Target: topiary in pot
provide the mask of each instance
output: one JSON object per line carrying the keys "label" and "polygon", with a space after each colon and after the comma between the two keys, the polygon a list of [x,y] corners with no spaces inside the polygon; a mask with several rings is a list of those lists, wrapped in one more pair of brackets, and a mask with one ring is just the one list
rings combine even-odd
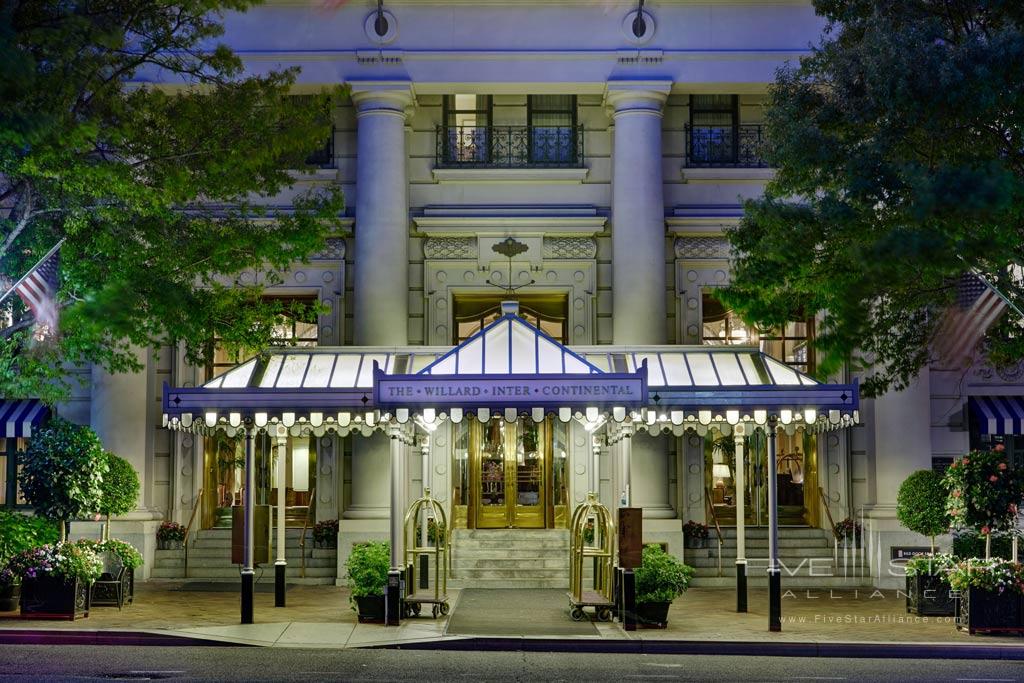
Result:
{"label": "topiary in pot", "polygon": [[955,529],[976,529],[986,540],[986,559],[991,558],[991,539],[993,533],[1012,529],[1015,525],[1019,506],[1024,496],[1024,477],[1010,467],[1002,444],[989,451],[972,451],[960,459],[954,461],[946,470],[944,482],[949,491],[945,506]]}
{"label": "topiary in pot", "polygon": [[947,532],[950,525],[950,518],[945,506],[948,490],[943,482],[942,476],[932,470],[920,470],[913,473],[902,483],[897,496],[897,518],[902,525],[913,532],[930,537],[931,553],[935,554],[935,536]]}
{"label": "topiary in pot", "polygon": [[108,451],[104,452],[108,467],[108,471],[104,474],[101,486],[103,492],[97,512],[106,516],[106,523],[104,527],[104,539],[108,541],[111,516],[126,514],[134,510],[139,496],[140,484],[137,473],[128,461]]}
{"label": "topiary in pot", "polygon": [[384,621],[384,597],[390,566],[390,546],[389,542],[371,541],[353,545],[347,563],[348,581],[353,607],[357,612],[361,621]]}
{"label": "topiary in pot", "polygon": [[108,469],[107,459],[100,440],[92,429],[74,424],[60,418],[55,418],[30,440],[26,451],[21,458],[23,466],[18,478],[25,499],[39,515],[57,522],[60,541],[66,540],[67,521],[95,512],[99,508],[102,495],[102,480]]}
{"label": "topiary in pot", "polygon": [[640,622],[660,627],[667,625],[667,615],[669,606],[674,599],[686,591],[695,573],[693,568],[684,564],[655,544],[649,544],[643,548],[641,566],[635,570],[637,615]]}

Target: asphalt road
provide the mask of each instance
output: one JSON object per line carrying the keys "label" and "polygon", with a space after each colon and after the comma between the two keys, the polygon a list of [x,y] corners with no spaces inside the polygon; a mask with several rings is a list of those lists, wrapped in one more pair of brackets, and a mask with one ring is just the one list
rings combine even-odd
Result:
{"label": "asphalt road", "polygon": [[11,645],[0,647],[0,682],[15,681],[73,680],[78,681],[145,680],[291,681],[309,682],[328,680],[363,681],[672,681],[971,681],[1024,681],[1024,663],[1017,661],[961,660],[857,659],[708,656],[370,650],[329,651],[275,648],[88,646],[47,645],[43,646]]}

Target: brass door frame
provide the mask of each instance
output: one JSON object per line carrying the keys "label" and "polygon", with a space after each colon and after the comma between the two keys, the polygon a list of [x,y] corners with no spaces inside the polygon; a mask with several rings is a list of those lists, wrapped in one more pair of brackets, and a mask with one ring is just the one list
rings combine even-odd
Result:
{"label": "brass door frame", "polygon": [[520,505],[518,501],[519,485],[519,468],[516,456],[520,426],[519,422],[511,423],[502,421],[503,457],[503,478],[502,487],[504,506],[482,505],[483,477],[482,467],[483,457],[482,450],[484,426],[474,420],[470,424],[469,442],[470,458],[470,493],[467,526],[474,528],[548,528],[553,527],[555,514],[551,504],[552,466],[551,429],[547,422],[539,424],[538,446],[542,452],[540,456],[542,472],[537,505]]}

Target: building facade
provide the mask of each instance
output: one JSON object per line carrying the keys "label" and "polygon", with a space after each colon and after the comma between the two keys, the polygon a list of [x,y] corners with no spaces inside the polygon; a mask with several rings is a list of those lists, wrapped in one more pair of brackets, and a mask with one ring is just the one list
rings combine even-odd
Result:
{"label": "building facade", "polygon": [[[751,330],[710,295],[730,279],[730,247],[724,232],[741,217],[741,201],[760,194],[773,173],[758,152],[766,94],[777,68],[804,55],[824,28],[809,2],[663,0],[645,3],[573,0],[561,2],[386,2],[382,19],[370,2],[325,3],[279,0],[227,19],[225,39],[252,73],[298,65],[297,95],[343,84],[348,92],[330,113],[334,133],[312,160],[319,168],[295,172],[296,192],[317,185],[339,185],[347,196],[346,228],[307,264],[299,264],[267,296],[321,302],[327,310],[315,319],[282,319],[281,336],[300,347],[341,347],[364,351],[418,346],[433,360],[500,317],[500,303],[514,286],[522,318],[578,354],[722,346],[755,347],[802,373],[814,372],[814,313],[774,330]],[[564,528],[567,515],[593,489],[610,508],[624,500],[643,509],[645,537],[684,557],[682,524],[692,519],[727,528],[736,522],[737,498],[743,498],[748,526],[767,523],[766,480],[776,476],[782,525],[826,530],[848,516],[864,523],[868,540],[858,565],[873,585],[895,586],[902,580],[889,569],[890,548],[925,543],[895,522],[896,491],[905,477],[995,438],[1024,454],[1019,419],[991,428],[970,400],[1024,395],[1023,368],[994,370],[981,361],[966,371],[929,367],[909,389],[862,402],[858,426],[814,435],[800,430],[780,436],[776,472],[767,472],[765,443],[750,436],[738,465],[730,434],[714,430],[632,434],[629,478],[616,467],[619,440],[606,438],[595,445],[583,422],[441,423],[405,453],[403,495],[410,502],[428,485],[460,528]],[[208,368],[190,366],[176,349],[138,350],[145,372],[113,376],[96,369],[60,414],[95,428],[107,447],[135,464],[144,485],[138,511],[115,523],[115,533],[139,543],[153,559],[154,529],[164,518],[209,529],[230,525],[230,508],[239,502],[242,480],[238,440],[169,431],[161,421],[161,385],[199,386],[247,359],[222,355]],[[289,523],[301,526],[314,499],[315,520],[339,519],[338,577],[352,542],[389,535],[389,464],[387,435],[290,437],[285,448]],[[275,442],[257,442],[257,502],[276,503]],[[522,246],[509,258],[500,249],[509,236]],[[4,461],[13,469],[16,446],[11,446]],[[747,475],[738,492],[736,467]],[[287,205],[289,194],[265,200]]]}

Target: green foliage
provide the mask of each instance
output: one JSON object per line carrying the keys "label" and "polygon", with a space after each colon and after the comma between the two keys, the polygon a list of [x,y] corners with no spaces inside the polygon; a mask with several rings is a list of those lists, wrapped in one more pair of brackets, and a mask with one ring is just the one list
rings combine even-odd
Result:
{"label": "green foliage", "polygon": [[1017,472],[1010,468],[1001,446],[997,446],[998,450],[986,451],[973,451],[952,463],[946,471],[944,483],[949,492],[945,503],[954,529],[975,529],[983,536],[1013,528],[1024,493],[1024,479]]}
{"label": "green foliage", "polygon": [[[262,288],[281,282],[283,270],[321,249],[326,235],[339,227],[340,190],[321,187],[297,193],[286,208],[260,208],[260,201],[291,187],[307,153],[320,147],[332,129],[327,111],[337,93],[326,92],[306,98],[290,97],[297,70],[271,71],[244,77],[241,60],[218,42],[223,12],[246,11],[255,0],[125,0],[121,2],[14,0],[0,8],[0,203],[9,208],[0,219],[0,275],[16,280],[62,238],[59,334],[42,343],[34,340],[24,308],[15,296],[4,304],[18,322],[0,335],[0,393],[6,396],[40,396],[51,403],[69,394],[61,362],[93,362],[115,372],[139,368],[135,348],[182,344],[191,362],[202,363],[212,351],[208,339],[220,338],[228,349],[262,349],[272,341],[273,326],[285,303],[261,299]],[[182,84],[170,90],[136,86],[149,80]],[[241,271],[256,271],[257,277],[242,283]]]}
{"label": "green foliage", "polygon": [[337,541],[339,529],[339,521],[335,519],[330,519],[317,522],[314,526],[312,531],[314,542],[319,545],[334,545]]}
{"label": "green foliage", "polygon": [[1024,594],[1024,565],[1007,561],[997,558],[987,560],[972,558],[956,564],[948,573],[948,581],[951,587],[957,591],[965,592],[972,588],[998,593],[1002,593],[1008,590],[1020,594]]}
{"label": "green foliage", "polygon": [[140,484],[137,473],[128,461],[108,451],[104,453],[107,460],[108,470],[103,476],[101,501],[97,511],[105,515],[122,515],[134,510],[139,496]]}
{"label": "green foliage", "polygon": [[934,554],[915,557],[907,561],[905,567],[907,576],[925,575],[923,576],[939,576],[946,577],[949,571],[957,564],[958,560],[956,556],[949,554]]}
{"label": "green foliage", "polygon": [[140,552],[132,545],[119,539],[109,539],[102,541],[97,541],[90,539],[79,539],[76,544],[92,551],[99,555],[109,551],[120,558],[126,569],[133,569],[137,568],[143,564],[143,558]]}
{"label": "green foliage", "polygon": [[[952,547],[953,555],[959,558],[976,558],[985,556],[985,538],[974,530],[966,530],[954,535]],[[993,534],[991,540],[991,556],[1008,559],[1012,558],[1012,536],[1007,534]]]}
{"label": "green foliage", "polygon": [[683,526],[683,532],[684,536],[696,539],[707,539],[709,536],[709,528],[707,524],[692,520],[688,520]]}
{"label": "green foliage", "polygon": [[11,557],[18,553],[31,548],[51,543],[55,543],[58,539],[58,531],[55,525],[49,520],[42,517],[31,516],[0,508],[0,568]]}
{"label": "green foliage", "polygon": [[942,476],[932,470],[920,470],[913,473],[902,483],[897,496],[897,518],[902,525],[912,531],[933,538],[937,535],[945,533],[950,528],[950,519],[945,507],[948,490],[944,485]]}
{"label": "green foliage", "polygon": [[180,542],[184,540],[186,530],[185,526],[172,521],[163,521],[156,533],[158,541],[165,542],[175,541]]}
{"label": "green foliage", "polygon": [[379,596],[384,594],[387,581],[387,576],[390,569],[390,543],[371,541],[363,543],[354,544],[347,562],[348,578],[348,584],[352,598],[358,597]]}
{"label": "green foliage", "polygon": [[694,575],[695,570],[664,551],[659,545],[650,544],[643,547],[641,567],[635,569],[636,589],[636,600],[638,604],[647,603],[670,602],[686,591]]}
{"label": "green foliage", "polygon": [[[737,256],[731,285],[719,297],[747,321],[775,327],[803,312],[827,311],[817,330],[818,375],[832,375],[846,363],[867,373],[861,391],[867,396],[906,386],[932,358],[931,344],[944,310],[954,301],[956,278],[969,268],[977,268],[1016,304],[1024,305],[1024,289],[1012,278],[1011,267],[1024,261],[1024,78],[1024,4],[1008,2],[928,0],[878,3],[871,0],[815,0],[815,10],[829,22],[822,42],[796,66],[779,70],[766,107],[767,160],[778,169],[763,198],[746,202],[744,220],[728,234]],[[1024,355],[1024,339],[1016,316],[1008,315],[990,329],[983,343],[990,361],[998,365],[1018,362]]]}
{"label": "green foliage", "polygon": [[103,478],[107,471],[107,460],[100,440],[90,428],[73,424],[60,418],[54,418],[30,440],[26,451],[20,459],[24,466],[19,474],[19,483],[26,501],[35,508],[37,515],[62,522],[94,512],[100,506]]}
{"label": "green foliage", "polygon": [[99,578],[102,573],[102,563],[96,553],[90,548],[73,543],[60,542],[55,544],[48,544],[23,551],[12,558],[4,570],[22,581],[27,578],[52,577],[67,580],[78,579],[89,584]]}

